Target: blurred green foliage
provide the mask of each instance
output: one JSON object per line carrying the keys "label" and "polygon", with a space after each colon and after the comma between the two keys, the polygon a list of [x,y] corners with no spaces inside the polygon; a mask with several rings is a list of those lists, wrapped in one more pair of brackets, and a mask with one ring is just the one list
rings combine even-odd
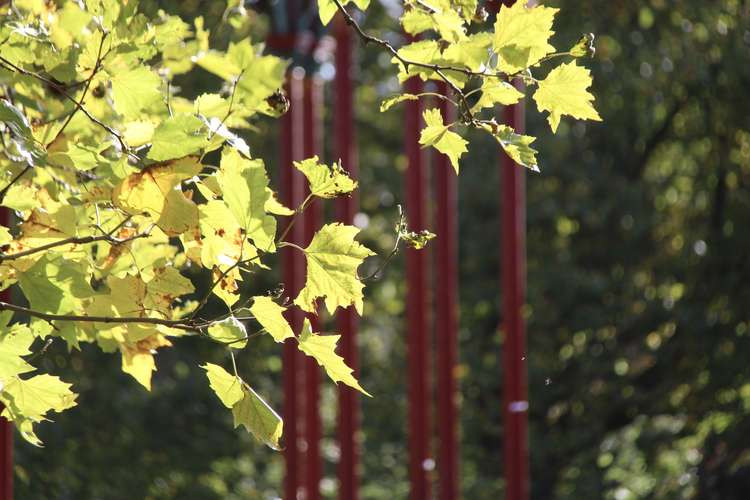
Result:
{"label": "blurred green foliage", "polygon": [[[544,2],[560,8],[554,45],[573,45],[583,32],[597,34],[593,89],[604,123],[563,122],[553,136],[542,119],[530,113],[527,129],[536,136],[542,174],[528,176],[528,346],[532,496],[536,499],[742,499],[750,489],[750,364],[750,234],[743,231],[750,219],[750,5],[739,0],[610,2],[561,0]],[[245,433],[232,430],[230,418],[214,401],[195,359],[220,362],[224,351],[198,339],[185,339],[175,351],[159,355],[152,396],[120,372],[115,358],[88,348],[66,360],[53,344],[40,362],[74,383],[82,403],[39,431],[47,449],[39,450],[20,443],[15,447],[17,498],[94,499],[238,499],[279,497],[283,467],[281,455],[253,442]],[[461,478],[465,499],[495,499],[503,496],[499,290],[499,188],[496,145],[474,146],[459,178],[460,191],[461,403]],[[360,335],[363,386],[376,397],[362,400],[363,499],[408,498],[403,261],[397,257],[380,280],[368,287],[367,314]],[[378,113],[379,101],[398,88],[386,54],[360,47],[356,90],[361,176],[361,224],[367,224],[366,244],[383,255],[392,249],[405,165],[400,110]],[[251,33],[260,40],[269,24],[250,10],[223,18],[224,3],[166,0],[161,7],[189,19],[203,14],[216,42]],[[261,339],[239,356],[240,371],[278,407],[281,363],[270,339]],[[335,387],[326,383],[323,392],[325,495],[335,499]],[[372,5],[365,25],[393,39],[400,37],[389,14],[395,2]],[[251,147],[273,158],[275,125],[268,122],[250,139]],[[216,83],[204,73],[176,82],[191,96]]]}

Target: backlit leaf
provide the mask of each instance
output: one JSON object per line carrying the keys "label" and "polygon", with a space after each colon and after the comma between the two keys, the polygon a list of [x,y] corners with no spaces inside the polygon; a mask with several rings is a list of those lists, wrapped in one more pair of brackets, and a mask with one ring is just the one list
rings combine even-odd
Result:
{"label": "backlit leaf", "polygon": [[241,349],[247,345],[247,333],[244,325],[233,316],[231,316],[222,321],[214,323],[207,329],[208,335],[212,338],[232,348]]}
{"label": "backlit leaf", "polygon": [[132,69],[121,71],[113,71],[110,80],[112,88],[112,97],[116,111],[127,118],[138,118],[140,111],[161,99],[160,87],[164,84],[158,75],[145,66],[138,66]]}
{"label": "backlit leaf", "polygon": [[191,115],[177,115],[164,121],[155,129],[151,140],[152,146],[147,156],[152,160],[160,161],[183,157],[197,152],[207,145],[207,130],[204,124],[198,117]]}
{"label": "backlit leaf", "polygon": [[246,384],[242,384],[242,399],[232,407],[235,428],[242,425],[260,441],[276,451],[280,449],[279,443],[283,430],[283,422],[280,416],[250,387]]}
{"label": "backlit leaf", "polygon": [[330,378],[335,382],[341,382],[369,396],[372,396],[362,388],[359,383],[352,374],[353,370],[346,365],[343,358],[335,353],[336,345],[341,336],[339,335],[322,335],[312,332],[311,326],[309,320],[305,318],[299,339],[299,349],[306,354],[314,358],[324,369]]}
{"label": "backlit leaf", "polygon": [[[321,22],[325,25],[327,25],[336,13],[338,9],[334,1],[332,0],[318,0],[318,11]],[[341,4],[345,6],[352,1],[360,10],[366,10],[371,0],[341,0]]]}
{"label": "backlit leaf", "polygon": [[458,175],[459,169],[459,159],[467,150],[466,146],[467,141],[454,132],[450,131],[450,125],[444,125],[440,110],[435,108],[426,110],[423,114],[426,126],[421,132],[419,143],[425,146],[432,146],[442,153],[446,154],[449,158],[453,167]]}
{"label": "backlit leaf", "polygon": [[554,52],[555,48],[547,42],[554,33],[551,28],[558,9],[542,6],[527,6],[528,0],[516,1],[512,6],[502,5],[498,14],[495,24],[494,50],[499,54],[499,69],[509,74],[513,74],[536,63],[548,54]]}
{"label": "backlit leaf", "polygon": [[334,198],[340,195],[352,192],[357,186],[357,182],[351,179],[339,163],[334,163],[330,166],[326,165],[320,163],[317,156],[298,162],[294,162],[295,168],[304,174],[308,181],[311,194],[323,198]]}
{"label": "backlit leaf", "polygon": [[539,86],[533,96],[540,111],[550,111],[548,121],[553,132],[557,130],[561,115],[569,115],[575,118],[602,121],[592,104],[595,97],[586,90],[591,86],[592,82],[589,70],[576,64],[576,60],[568,63],[563,63],[551,71],[544,80],[539,82]]}
{"label": "backlit leaf", "polygon": [[231,408],[243,398],[242,383],[241,379],[229,373],[222,367],[211,363],[205,363],[202,367],[206,372],[210,386],[216,395],[227,408]]}
{"label": "backlit leaf", "polygon": [[257,296],[253,298],[253,303],[250,309],[251,313],[260,324],[273,338],[277,342],[282,343],[285,339],[294,337],[291,327],[282,314],[286,309],[274,302],[272,298],[264,296]]}
{"label": "backlit leaf", "polygon": [[333,313],[337,307],[346,307],[352,304],[361,316],[363,308],[363,292],[364,284],[358,279],[357,269],[365,258],[374,253],[353,239],[360,231],[356,227],[334,223],[325,225],[316,233],[308,247],[304,250],[307,263],[307,274],[305,287],[301,290],[294,303],[304,310],[310,312],[315,311],[315,300],[324,297],[328,312]]}
{"label": "backlit leaf", "polygon": [[222,154],[220,169],[217,178],[223,192],[223,198],[240,227],[244,230],[248,238],[252,239],[256,246],[263,251],[275,251],[276,218],[266,212],[265,206],[270,194],[265,190],[268,186],[268,180],[264,164],[259,160],[249,160],[243,157],[235,150],[231,148],[225,148]]}

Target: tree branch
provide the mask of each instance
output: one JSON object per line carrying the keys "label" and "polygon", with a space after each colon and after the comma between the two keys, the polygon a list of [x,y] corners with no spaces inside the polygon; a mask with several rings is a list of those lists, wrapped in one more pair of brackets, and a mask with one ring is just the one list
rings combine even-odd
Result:
{"label": "tree branch", "polygon": [[470,124],[474,123],[474,116],[463,92],[456,84],[445,75],[444,71],[452,71],[460,73],[470,77],[478,76],[485,77],[494,77],[506,79],[509,77],[503,73],[496,73],[476,72],[468,69],[453,66],[427,63],[407,59],[400,55],[396,49],[387,41],[376,37],[365,32],[351,15],[345,8],[339,0],[333,0],[337,7],[344,17],[347,24],[352,27],[359,37],[365,44],[370,43],[376,44],[384,48],[403,64],[407,72],[410,65],[427,69],[434,71],[459,97],[459,99],[464,109],[462,111],[460,106],[458,107],[461,115],[465,117],[465,121]]}
{"label": "tree branch", "polygon": [[2,203],[9,189],[24,175],[32,168],[32,165],[26,165],[26,167],[11,180],[0,192],[0,203]]}
{"label": "tree branch", "polygon": [[101,241],[105,241],[115,246],[124,244],[137,239],[149,236],[151,232],[144,232],[122,239],[115,238],[108,234],[97,236],[73,237],[53,242],[48,244],[11,254],[6,254],[0,253],[0,263],[7,260],[14,260],[32,255],[36,253],[48,250],[53,248],[70,244],[86,244]]}
{"label": "tree branch", "polygon": [[112,128],[94,116],[78,101],[69,94],[63,86],[37,73],[21,68],[2,56],[0,56],[0,61],[5,69],[9,68],[16,72],[36,79],[52,87],[67,99],[75,104],[76,108],[82,112],[91,121],[115,137],[118,141],[124,153],[135,156],[125,142],[122,136]]}
{"label": "tree branch", "polygon": [[102,60],[102,51],[104,43],[109,33],[105,32],[102,35],[98,49],[96,61],[91,74],[86,80],[82,93],[79,100],[80,104],[69,114],[65,122],[52,140],[47,146],[55,142],[71,121],[79,109],[81,109],[82,105],[90,87],[91,82],[96,74],[97,74],[100,68]]}
{"label": "tree branch", "polygon": [[198,323],[193,321],[177,320],[171,320],[159,318],[141,317],[120,317],[98,316],[68,315],[50,314],[37,311],[24,307],[0,301],[0,311],[8,311],[17,312],[48,321],[62,321],[77,322],[100,323],[121,323],[126,324],[133,323],[161,325],[188,331],[200,331],[203,327]]}

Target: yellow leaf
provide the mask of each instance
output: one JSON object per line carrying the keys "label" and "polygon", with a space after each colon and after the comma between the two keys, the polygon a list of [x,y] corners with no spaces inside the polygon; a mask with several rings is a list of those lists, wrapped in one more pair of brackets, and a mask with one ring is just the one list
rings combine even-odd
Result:
{"label": "yellow leaf", "polygon": [[237,377],[229,373],[220,366],[211,363],[207,363],[202,366],[206,371],[210,386],[221,401],[227,408],[231,408],[243,398],[242,381]]}
{"label": "yellow leaf", "polygon": [[299,349],[307,355],[312,357],[323,367],[330,378],[335,382],[342,382],[347,385],[358,390],[366,395],[371,396],[368,392],[363,389],[352,374],[353,370],[345,364],[344,359],[335,353],[336,345],[341,335],[320,335],[312,332],[309,320],[305,318],[302,331],[299,337]]}
{"label": "yellow leaf", "polygon": [[541,6],[527,7],[528,0],[520,0],[510,7],[503,5],[498,14],[495,26],[494,50],[501,56],[498,65],[500,70],[509,74],[515,73],[536,63],[549,53],[554,52],[555,48],[547,42],[553,33],[551,29],[555,15],[559,9]]}
{"label": "yellow leaf", "polygon": [[346,307],[353,303],[360,316],[363,308],[363,292],[364,284],[357,278],[357,268],[367,256],[374,255],[371,251],[353,239],[360,231],[356,227],[334,223],[323,226],[315,235],[309,246],[304,250],[307,260],[307,275],[305,287],[301,290],[294,303],[304,310],[310,312],[315,311],[315,300],[324,296],[328,312],[333,313],[338,306]]}
{"label": "yellow leaf", "polygon": [[153,355],[158,348],[172,346],[171,342],[160,334],[155,334],[131,344],[125,344],[121,345],[122,359],[122,370],[132,376],[149,391],[151,390],[151,380],[152,372],[156,371],[155,361]]}
{"label": "yellow leaf", "polygon": [[282,314],[286,309],[275,302],[270,297],[262,296],[253,297],[253,303],[250,309],[251,313],[254,317],[269,334],[273,337],[276,342],[282,343],[285,339],[294,337],[291,327]]}
{"label": "yellow leaf", "polygon": [[242,425],[260,441],[276,451],[280,449],[279,443],[283,430],[283,422],[281,418],[251,387],[243,383],[242,386],[242,399],[232,407],[232,411],[235,428]]}
{"label": "yellow leaf", "polygon": [[342,194],[347,194],[353,191],[357,186],[357,182],[351,179],[348,174],[342,167],[340,163],[335,163],[329,166],[320,163],[317,155],[300,162],[294,162],[295,168],[304,174],[309,183],[310,190],[312,195],[327,199],[334,198]]}
{"label": "yellow leaf", "polygon": [[552,70],[545,79],[539,82],[539,86],[533,97],[540,111],[550,111],[548,121],[554,133],[559,125],[561,115],[569,115],[575,118],[602,121],[592,104],[595,97],[586,90],[592,83],[590,71],[583,67],[577,66],[576,61],[564,63]]}
{"label": "yellow leaf", "polygon": [[459,135],[449,130],[451,125],[445,125],[440,112],[437,108],[425,110],[423,114],[426,126],[422,131],[418,142],[424,146],[432,146],[449,157],[451,163],[457,174],[459,173],[459,158],[467,151],[466,144],[469,143]]}

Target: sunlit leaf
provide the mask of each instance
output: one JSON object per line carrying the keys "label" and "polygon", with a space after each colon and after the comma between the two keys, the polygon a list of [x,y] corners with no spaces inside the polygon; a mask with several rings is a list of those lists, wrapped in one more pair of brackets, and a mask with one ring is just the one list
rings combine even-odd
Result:
{"label": "sunlit leaf", "polygon": [[285,339],[294,337],[291,327],[282,314],[286,309],[274,302],[272,298],[264,296],[257,296],[253,298],[253,303],[250,309],[251,313],[260,324],[273,338],[277,342],[282,343]]}
{"label": "sunlit leaf", "polygon": [[294,303],[304,310],[312,313],[315,309],[315,301],[319,298],[324,298],[328,312],[333,313],[337,307],[346,307],[352,304],[361,316],[363,308],[363,291],[364,285],[358,278],[357,269],[365,258],[374,253],[353,239],[360,231],[356,227],[334,223],[325,225],[316,233],[308,247],[304,249],[307,264],[306,286],[301,290]]}
{"label": "sunlit leaf", "polygon": [[460,136],[450,130],[450,125],[445,125],[439,109],[429,109],[424,111],[423,115],[426,125],[421,132],[419,143],[424,146],[432,146],[442,153],[446,154],[449,158],[453,167],[458,175],[459,169],[459,159],[467,150],[466,145],[468,142]]}
{"label": "sunlit leaf", "polygon": [[308,181],[311,194],[322,198],[334,198],[340,195],[352,192],[357,186],[357,182],[351,179],[343,168],[340,163],[334,163],[329,166],[320,163],[318,157],[315,156],[299,162],[294,162],[295,168],[304,174]]}
{"label": "sunlit leaf", "polygon": [[209,382],[211,388],[224,405],[228,408],[231,408],[243,398],[242,381],[237,377],[228,373],[225,369],[220,366],[211,363],[207,363],[201,366],[206,372]]}
{"label": "sunlit leaf", "polygon": [[335,353],[336,345],[341,336],[339,335],[322,335],[312,332],[311,326],[309,320],[305,318],[301,333],[299,337],[299,349],[306,354],[314,358],[320,366],[324,368],[329,377],[335,382],[341,382],[369,396],[372,396],[363,389],[353,375],[353,370],[346,365],[343,358]]}
{"label": "sunlit leaf", "polygon": [[575,118],[602,121],[592,104],[595,97],[586,90],[591,86],[592,82],[589,70],[576,64],[576,60],[568,63],[563,63],[551,71],[544,80],[540,81],[537,89],[533,96],[540,111],[550,111],[548,121],[553,132],[557,130],[561,115],[569,115]]}
{"label": "sunlit leaf", "polygon": [[510,74],[515,73],[536,63],[548,54],[554,52],[555,48],[547,42],[554,33],[551,28],[558,9],[544,6],[527,6],[528,0],[516,1],[512,6],[502,5],[498,14],[495,26],[494,50],[498,53],[500,59],[498,65],[500,70]]}
{"label": "sunlit leaf", "polygon": [[279,443],[283,430],[283,422],[280,416],[250,387],[246,384],[242,384],[242,399],[232,407],[235,428],[242,425],[260,441],[276,451],[280,449]]}

